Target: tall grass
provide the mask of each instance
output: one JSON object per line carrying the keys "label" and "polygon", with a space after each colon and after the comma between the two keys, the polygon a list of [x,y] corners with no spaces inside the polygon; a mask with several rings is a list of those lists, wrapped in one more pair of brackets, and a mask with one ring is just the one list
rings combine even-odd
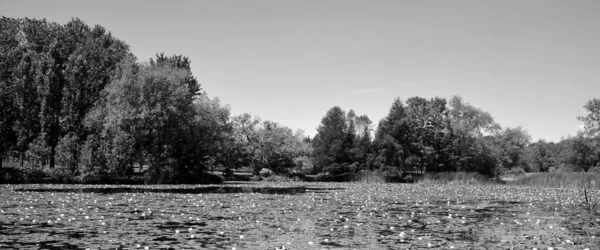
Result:
{"label": "tall grass", "polygon": [[361,171],[352,175],[352,179],[351,180],[352,182],[373,183],[385,183],[386,181],[385,177],[381,172],[371,171]]}
{"label": "tall grass", "polygon": [[460,185],[481,184],[485,184],[498,183],[497,181],[490,177],[474,172],[440,172],[436,173],[427,173],[421,177],[416,180],[420,183],[431,184],[456,184]]}
{"label": "tall grass", "polygon": [[523,177],[511,182],[511,184],[519,185],[523,185],[545,187],[563,188],[588,189],[600,189],[600,174],[592,173],[588,173],[576,172],[574,173],[542,173],[530,175]]}

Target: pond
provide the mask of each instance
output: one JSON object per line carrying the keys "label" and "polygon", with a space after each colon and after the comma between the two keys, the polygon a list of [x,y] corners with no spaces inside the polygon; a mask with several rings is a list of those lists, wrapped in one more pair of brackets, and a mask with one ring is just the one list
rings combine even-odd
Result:
{"label": "pond", "polygon": [[[600,219],[583,213],[579,190],[534,188],[499,185],[460,186],[452,185],[345,183],[279,183],[250,182],[219,185],[157,185],[153,186],[83,185],[0,185],[0,248],[35,249],[271,249],[284,246],[288,249],[432,249],[505,248],[524,249],[554,247],[570,249],[593,249],[600,244]],[[592,197],[600,197],[596,191]]]}

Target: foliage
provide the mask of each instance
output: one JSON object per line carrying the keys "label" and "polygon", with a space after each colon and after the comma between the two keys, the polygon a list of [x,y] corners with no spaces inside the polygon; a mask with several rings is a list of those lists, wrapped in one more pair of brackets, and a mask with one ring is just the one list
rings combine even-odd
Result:
{"label": "foliage", "polygon": [[221,108],[218,102],[207,98],[200,91],[200,86],[191,73],[190,60],[180,55],[170,57],[160,54],[148,63],[137,63],[125,43],[115,38],[101,26],[90,27],[77,18],[64,25],[38,20],[5,18],[1,20],[2,31],[0,35],[0,73],[0,134],[2,138],[0,145],[0,162],[20,161],[20,168],[47,169],[47,175],[63,180],[76,178],[82,181],[95,181],[132,175],[134,164],[150,166],[145,176],[149,182],[175,182],[191,173],[203,173],[210,159],[218,159],[222,149],[213,146],[210,142],[223,140],[227,131],[228,109]]}
{"label": "foliage", "polygon": [[258,174],[263,168],[267,168],[273,171],[277,174],[287,174],[297,167],[303,168],[312,165],[310,161],[306,158],[312,152],[312,147],[302,139],[305,137],[301,131],[293,133],[291,129],[271,121],[267,121],[261,122],[260,118],[256,117],[253,118],[250,114],[243,114],[233,118],[233,125],[234,129],[233,133],[240,157],[246,157],[243,161],[248,163],[252,167],[254,174]]}
{"label": "foliage", "polygon": [[584,130],[559,142],[538,141],[534,143],[524,128],[501,128],[490,114],[466,102],[459,96],[426,98],[415,96],[402,101],[399,97],[394,100],[386,117],[380,120],[376,129],[368,116],[334,106],[325,113],[313,139],[278,123],[247,114],[231,117],[230,108],[221,104],[218,98],[209,98],[191,72],[191,59],[182,55],[167,56],[162,52],[145,62],[138,62],[126,43],[114,37],[100,25],[90,26],[79,19],[73,19],[63,25],[42,20],[1,17],[0,22],[0,159],[0,174],[4,180],[41,181],[45,178],[66,182],[110,182],[142,175],[147,183],[186,183],[209,180],[208,171],[250,168],[257,176],[264,167],[283,177],[293,174],[321,174],[325,179],[344,180],[363,170],[373,171],[397,178],[435,172],[475,172],[488,176],[497,176],[506,172],[553,172],[596,171],[600,166],[600,99],[594,98],[583,105],[588,115],[577,117],[584,125]]}

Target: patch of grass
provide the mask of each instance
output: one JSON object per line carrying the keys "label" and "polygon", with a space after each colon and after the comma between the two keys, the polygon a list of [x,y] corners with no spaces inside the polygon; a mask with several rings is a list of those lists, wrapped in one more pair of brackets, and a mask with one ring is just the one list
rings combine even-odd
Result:
{"label": "patch of grass", "polygon": [[440,172],[436,173],[427,173],[421,177],[416,180],[420,183],[433,184],[457,184],[461,185],[480,184],[488,184],[497,183],[499,182],[490,177],[474,172]]}
{"label": "patch of grass", "polygon": [[542,173],[531,175],[529,175],[514,181],[512,184],[518,185],[522,185],[544,187],[562,188],[587,189],[600,189],[600,174],[590,173],[572,172],[574,173]]}
{"label": "patch of grass", "polygon": [[374,171],[361,171],[356,173],[352,176],[352,180],[353,182],[372,183],[385,183],[386,179],[384,175],[380,172]]}

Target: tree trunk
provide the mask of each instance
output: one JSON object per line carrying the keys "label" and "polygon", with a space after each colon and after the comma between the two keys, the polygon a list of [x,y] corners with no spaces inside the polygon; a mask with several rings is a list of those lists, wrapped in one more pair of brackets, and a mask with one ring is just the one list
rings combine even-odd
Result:
{"label": "tree trunk", "polygon": [[3,160],[1,152],[0,155],[0,174],[3,173]]}
{"label": "tree trunk", "polygon": [[49,167],[50,169],[54,169],[55,165],[55,157],[56,149],[54,146],[50,148],[50,152]]}

